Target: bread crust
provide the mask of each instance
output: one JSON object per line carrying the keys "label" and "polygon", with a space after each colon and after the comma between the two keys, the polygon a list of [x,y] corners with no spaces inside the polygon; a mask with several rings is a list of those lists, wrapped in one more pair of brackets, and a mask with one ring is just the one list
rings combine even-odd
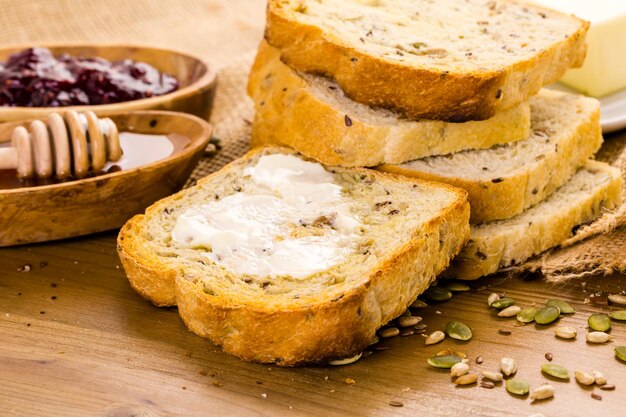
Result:
{"label": "bread crust", "polygon": [[[165,265],[152,253],[141,245],[141,223],[146,219],[141,215],[134,217],[123,228],[118,239],[118,252],[132,286],[144,297],[159,305],[178,305],[180,315],[190,330],[222,347],[226,351],[247,360],[289,366],[323,362],[333,358],[351,356],[363,350],[369,343],[380,326],[402,313],[419,294],[424,291],[435,277],[448,266],[451,258],[459,252],[469,237],[469,205],[464,191],[445,185],[427,185],[445,187],[456,195],[454,201],[436,217],[427,222],[421,230],[415,231],[414,238],[403,247],[381,260],[362,283],[333,300],[307,305],[292,306],[282,309],[271,308],[261,302],[242,303],[231,295],[214,296],[205,294],[202,283],[190,281],[179,267]],[[374,172],[375,176],[384,175],[399,181],[425,184],[419,180]],[[169,199],[185,197],[183,191],[156,203],[154,209],[165,207]],[[262,148],[247,154],[244,158],[250,158]],[[209,176],[201,182],[211,181]]]}
{"label": "bread crust", "polygon": [[[248,92],[255,102],[256,111],[252,131],[252,146],[276,143],[288,145],[302,153],[325,164],[352,167],[400,163],[433,155],[441,155],[468,149],[488,148],[495,145],[526,139],[530,133],[530,104],[526,102],[499,113],[489,120],[460,123],[427,120],[377,123],[370,122],[315,95],[306,79],[280,61],[280,51],[263,41],[260,46],[249,77]],[[346,117],[350,119],[350,125],[346,124]]]}
{"label": "bread crust", "polygon": [[449,72],[417,67],[365,53],[353,47],[316,26],[303,23],[292,17],[281,0],[268,0],[265,38],[269,44],[281,50],[282,60],[297,70],[326,75],[335,79],[349,97],[360,103],[396,109],[411,118],[422,118],[460,122],[464,121],[489,119],[499,111],[510,108],[528,99],[546,85],[557,81],[568,69],[581,66],[586,54],[585,36],[590,23],[579,19],[580,27],[575,33],[539,52],[531,59],[496,69],[471,72]]}

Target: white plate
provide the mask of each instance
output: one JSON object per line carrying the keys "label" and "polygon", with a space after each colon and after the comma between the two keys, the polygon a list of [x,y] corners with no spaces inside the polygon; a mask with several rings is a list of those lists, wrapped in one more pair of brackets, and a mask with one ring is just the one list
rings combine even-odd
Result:
{"label": "white plate", "polygon": [[[626,128],[626,90],[623,90],[599,99],[601,106],[601,119],[600,121],[603,133],[610,133],[621,129]],[[580,94],[581,93],[562,84],[558,83],[549,86],[549,88],[567,92]]]}

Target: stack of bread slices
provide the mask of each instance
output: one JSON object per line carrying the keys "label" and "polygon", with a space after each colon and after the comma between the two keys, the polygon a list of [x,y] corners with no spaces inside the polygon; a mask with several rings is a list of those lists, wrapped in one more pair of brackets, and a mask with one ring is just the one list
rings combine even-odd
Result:
{"label": "stack of bread slices", "polygon": [[248,92],[255,104],[252,145],[284,144],[323,164],[347,167],[365,167],[450,184],[468,191],[472,224],[469,242],[445,274],[471,280],[523,261],[563,242],[582,224],[588,223],[620,202],[621,175],[618,169],[592,160],[602,143],[598,100],[542,88],[558,80],[570,68],[582,65],[586,52],[585,39],[588,23],[575,17],[526,3],[510,0],[268,0],[266,31],[249,78]]}

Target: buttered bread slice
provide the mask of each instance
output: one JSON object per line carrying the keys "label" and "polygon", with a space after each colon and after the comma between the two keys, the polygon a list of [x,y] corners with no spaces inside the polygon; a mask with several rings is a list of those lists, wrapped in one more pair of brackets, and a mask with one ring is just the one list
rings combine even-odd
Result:
{"label": "buttered bread slice", "polygon": [[602,141],[601,128],[599,122],[599,102],[591,98],[543,89],[539,95],[531,99],[531,136],[525,140],[497,146],[491,149],[464,151],[449,155],[428,157],[398,165],[382,165],[381,170],[450,184],[465,189],[469,194],[472,224],[509,218],[542,201],[568,180],[600,148]]}
{"label": "buttered bread slice", "polygon": [[266,36],[268,43],[280,50],[283,61],[297,70],[327,75],[334,78],[350,98],[360,103],[400,110],[409,117],[454,121],[483,120],[492,117],[499,111],[510,108],[528,99],[546,85],[556,81],[570,68],[580,66],[584,60],[586,49],[584,40],[589,24],[573,16],[514,0],[268,0]]}
{"label": "buttered bread slice", "polygon": [[326,361],[331,358],[354,355],[364,349],[373,338],[377,329],[404,311],[461,249],[469,235],[469,208],[464,191],[448,186],[361,169],[327,168],[286,148],[266,147],[251,152],[189,188],[155,203],[142,215],[135,216],[122,228],[118,240],[119,255],[132,286],[143,296],[159,306],[175,305],[189,329],[221,346],[226,351],[247,360],[288,365]]}
{"label": "buttered bread slice", "polygon": [[622,179],[620,170],[597,161],[590,161],[582,168],[563,186],[543,202],[510,219],[490,222],[482,225],[472,226],[470,240],[459,256],[454,260],[451,268],[444,273],[448,276],[464,279],[473,279],[493,273],[502,268],[523,262],[532,256],[539,254],[571,237],[576,227],[594,220],[605,210],[612,209],[620,203],[620,196]]}
{"label": "buttered bread slice", "polygon": [[430,120],[411,120],[396,112],[373,108],[353,101],[346,96],[338,85],[329,79],[314,75],[296,72],[280,61],[280,52],[263,41],[260,46],[249,78],[248,91],[255,103],[256,111],[252,131],[252,145],[269,144],[285,144],[312,158],[329,165],[354,166],[375,166],[385,163],[394,164],[434,155],[442,155],[469,149],[479,149],[528,138],[530,131],[530,107],[528,101],[500,113],[487,120],[458,123]]}

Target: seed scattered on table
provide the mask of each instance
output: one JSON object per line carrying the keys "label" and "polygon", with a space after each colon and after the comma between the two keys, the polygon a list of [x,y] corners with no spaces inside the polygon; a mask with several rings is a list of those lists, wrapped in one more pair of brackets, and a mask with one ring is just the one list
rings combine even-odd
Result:
{"label": "seed scattered on table", "polygon": [[400,327],[409,327],[417,325],[422,319],[422,317],[416,316],[409,316],[407,317],[402,317],[397,320]]}
{"label": "seed scattered on table", "polygon": [[351,357],[329,360],[329,364],[334,366],[338,366],[351,364],[357,361],[362,358],[362,353],[358,353],[358,354]]}
{"label": "seed scattered on table", "polygon": [[431,286],[424,292],[423,296],[429,300],[436,301],[444,301],[448,300],[452,298],[452,294],[449,290],[436,286]]}
{"label": "seed scattered on table", "polygon": [[521,396],[526,395],[529,391],[529,385],[527,382],[517,379],[513,378],[506,381],[505,387],[508,392],[512,394]]}
{"label": "seed scattered on table", "polygon": [[480,384],[481,387],[489,389],[493,389],[495,386],[495,384],[493,382],[489,381],[482,381]]}
{"label": "seed scattered on table", "polygon": [[546,374],[558,379],[565,380],[569,380],[570,378],[569,371],[564,367],[560,365],[551,363],[541,365],[541,371]]}
{"label": "seed scattered on table", "polygon": [[499,310],[502,310],[515,304],[515,300],[511,298],[505,297],[504,298],[500,298],[500,299],[493,302],[490,306]]}
{"label": "seed scattered on table", "polygon": [[575,310],[570,304],[563,300],[559,299],[550,299],[546,301],[546,306],[553,306],[558,307],[561,313],[564,314],[571,314],[575,313]]}
{"label": "seed scattered on table", "polygon": [[466,325],[460,322],[456,321],[449,321],[446,325],[446,334],[450,337],[454,339],[465,341],[472,339],[472,332],[470,328]]}
{"label": "seed scattered on table", "polygon": [[596,331],[607,332],[611,327],[611,319],[608,315],[601,313],[596,313],[591,315],[588,319],[588,324],[590,328]]}
{"label": "seed scattered on table", "polygon": [[379,333],[380,337],[385,338],[389,338],[393,337],[398,336],[400,332],[398,328],[394,327],[390,327],[380,330]]}
{"label": "seed scattered on table", "polygon": [[454,381],[454,384],[459,385],[468,385],[476,383],[478,379],[478,375],[474,373],[470,374],[466,374],[461,376]]}
{"label": "seed scattered on table", "polygon": [[397,407],[403,407],[404,404],[402,402],[395,400],[391,400],[389,403],[390,406]]}
{"label": "seed scattered on table", "polygon": [[535,322],[539,324],[548,324],[553,322],[559,318],[561,312],[559,308],[555,306],[546,306],[538,311],[535,317]]}
{"label": "seed scattered on table", "polygon": [[505,318],[513,317],[517,316],[521,311],[521,307],[513,305],[513,306],[508,307],[500,311],[498,314],[499,317],[507,317]]}
{"label": "seed scattered on table", "polygon": [[608,299],[611,303],[621,305],[626,305],[626,297],[625,295],[617,294],[612,294],[608,296]]}
{"label": "seed scattered on table", "polygon": [[459,377],[464,375],[468,373],[469,371],[469,365],[463,362],[461,362],[454,364],[450,369],[450,371],[451,377]]}
{"label": "seed scattered on table", "polygon": [[608,334],[604,332],[600,331],[595,331],[593,332],[589,332],[586,337],[586,340],[591,343],[602,344],[600,343],[605,343],[611,340],[611,336]]}
{"label": "seed scattered on table", "polygon": [[475,361],[476,361],[477,364],[482,364],[484,360],[482,356],[478,356]]}
{"label": "seed scattered on table", "polygon": [[444,355],[440,356],[435,356],[428,358],[427,362],[430,365],[437,368],[450,369],[453,365],[457,363],[462,362],[462,358],[454,355]]}
{"label": "seed scattered on table", "polygon": [[595,371],[595,370],[590,373],[593,375],[595,384],[601,386],[601,385],[605,385],[607,382],[607,380],[603,373],[599,371]]}
{"label": "seed scattered on table", "polygon": [[518,313],[517,318],[517,320],[522,323],[528,323],[533,322],[538,311],[539,310],[533,307],[526,307],[528,308],[524,308]]}
{"label": "seed scattered on table", "polygon": [[611,384],[607,384],[598,387],[602,390],[615,390],[615,385]]}
{"label": "seed scattered on table", "polygon": [[546,359],[547,360],[550,362],[553,360],[553,354],[549,352],[548,352],[544,355]]}
{"label": "seed scattered on table", "polygon": [[509,376],[515,374],[517,371],[517,365],[515,360],[511,358],[506,357],[502,357],[500,361],[500,367],[502,372],[505,376]]}
{"label": "seed scattered on table", "polygon": [[614,311],[609,314],[610,318],[615,320],[622,321],[626,321],[626,310],[617,310],[619,311]]}
{"label": "seed scattered on table", "polygon": [[591,398],[593,398],[593,399],[601,401],[602,400],[602,396],[594,392],[591,393]]}
{"label": "seed scattered on table", "polygon": [[426,338],[425,343],[427,345],[431,345],[436,344],[440,342],[445,338],[445,334],[441,331],[438,330],[433,332]]}
{"label": "seed scattered on table", "polygon": [[572,327],[568,326],[559,326],[554,329],[555,336],[556,336],[563,339],[572,339],[576,337],[577,333],[576,329]]}
{"label": "seed scattered on table", "polygon": [[626,362],[626,346],[619,346],[615,348],[615,356],[620,360]]}
{"label": "seed scattered on table", "polygon": [[529,398],[534,401],[538,400],[542,400],[550,398],[554,396],[555,390],[553,386],[549,384],[544,384],[537,388],[532,391]]}
{"label": "seed scattered on table", "polygon": [[482,371],[481,373],[483,377],[491,381],[496,382],[500,382],[504,379],[502,373],[494,371]]}
{"label": "seed scattered on table", "polygon": [[499,300],[500,300],[500,296],[496,293],[492,293],[488,296],[487,301],[488,306],[492,306],[493,303]]}
{"label": "seed scattered on table", "polygon": [[466,284],[456,281],[449,281],[451,282],[446,282],[444,285],[447,289],[453,292],[463,292],[470,291],[471,288]]}
{"label": "seed scattered on table", "polygon": [[400,336],[404,337],[409,336],[411,336],[415,334],[415,329],[405,328],[400,331]]}
{"label": "seed scattered on table", "polygon": [[30,272],[32,268],[31,264],[24,264],[17,268],[17,272]]}
{"label": "seed scattered on table", "polygon": [[428,307],[428,305],[427,303],[423,301],[418,299],[419,300],[415,300],[410,306],[410,308],[418,309],[422,309]]}
{"label": "seed scattered on table", "polygon": [[586,386],[594,384],[595,380],[594,376],[592,374],[582,371],[575,371],[574,373],[576,381],[581,384]]}

